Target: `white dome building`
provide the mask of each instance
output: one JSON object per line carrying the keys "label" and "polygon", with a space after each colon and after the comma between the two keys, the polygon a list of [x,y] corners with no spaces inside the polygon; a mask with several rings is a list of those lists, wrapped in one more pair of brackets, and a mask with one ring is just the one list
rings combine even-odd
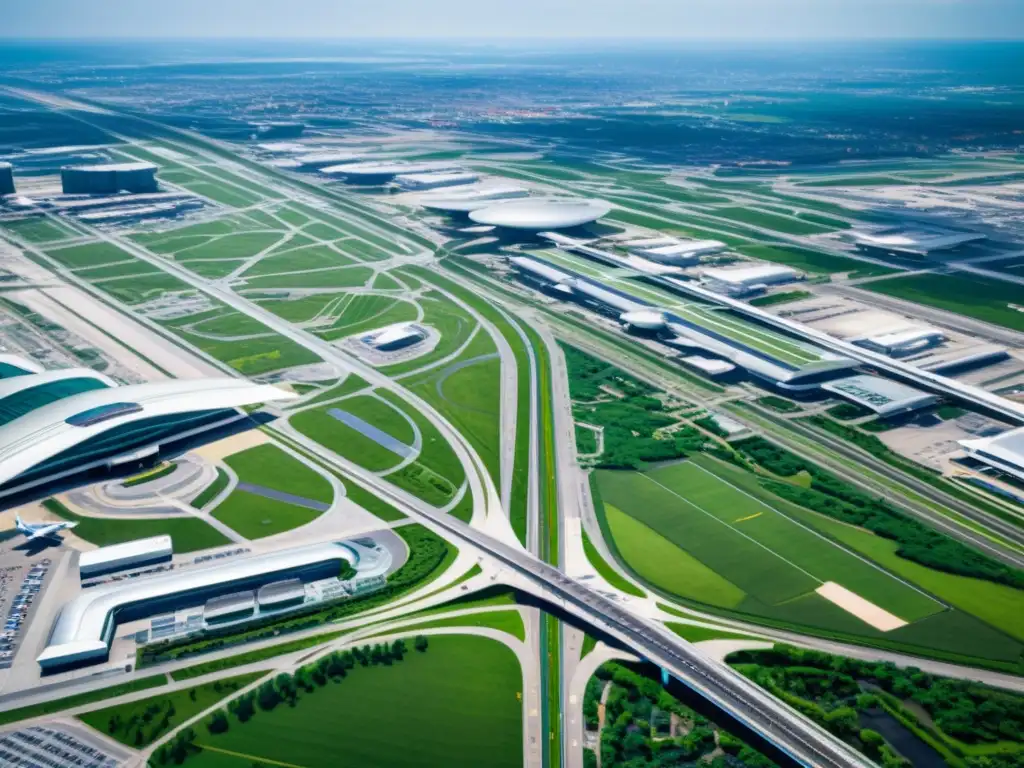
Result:
{"label": "white dome building", "polygon": [[552,230],[575,227],[595,221],[608,214],[612,208],[611,204],[600,200],[558,198],[538,199],[533,198],[500,203],[470,212],[469,218],[476,223],[521,230],[538,231]]}

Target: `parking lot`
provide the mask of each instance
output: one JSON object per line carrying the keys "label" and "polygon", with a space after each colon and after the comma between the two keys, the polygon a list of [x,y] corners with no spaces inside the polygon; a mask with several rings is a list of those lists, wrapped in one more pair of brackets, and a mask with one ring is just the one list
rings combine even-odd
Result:
{"label": "parking lot", "polygon": [[5,623],[0,631],[0,669],[10,669],[21,638],[51,570],[54,561],[49,557],[43,557],[34,561],[21,564],[0,563],[0,613]]}

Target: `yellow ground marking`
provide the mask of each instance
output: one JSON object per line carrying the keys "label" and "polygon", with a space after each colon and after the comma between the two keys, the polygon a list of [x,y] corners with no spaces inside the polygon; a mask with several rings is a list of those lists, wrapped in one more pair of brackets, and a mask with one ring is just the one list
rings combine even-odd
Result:
{"label": "yellow ground marking", "polygon": [[169,464],[169,462],[162,462],[162,463],[148,470],[124,479],[122,482],[135,482],[156,474],[164,470]]}
{"label": "yellow ground marking", "polygon": [[306,768],[304,766],[272,760],[268,758],[255,756],[214,747],[200,743],[195,744],[203,750],[208,750],[249,760],[255,763],[266,764],[280,766],[284,768]]}
{"label": "yellow ground marking", "polygon": [[734,523],[739,523],[753,519],[757,518],[763,514],[763,511],[735,520]]}

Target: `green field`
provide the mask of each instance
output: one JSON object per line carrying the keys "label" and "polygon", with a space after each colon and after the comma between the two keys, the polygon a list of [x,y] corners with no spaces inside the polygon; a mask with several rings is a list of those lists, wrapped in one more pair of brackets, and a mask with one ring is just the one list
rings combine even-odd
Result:
{"label": "green field", "polygon": [[93,518],[76,515],[54,499],[43,503],[48,509],[63,518],[78,523],[73,532],[80,538],[98,546],[105,546],[165,534],[171,536],[175,553],[184,553],[222,546],[230,542],[225,536],[202,520],[191,517],[137,520],[127,520],[107,518]]}
{"label": "green field", "polygon": [[[812,529],[792,519],[776,505],[769,505],[691,461],[644,473],[598,472],[598,482],[602,499],[682,549],[762,606],[779,606],[811,593],[824,582],[834,581],[905,620],[914,621],[942,610],[942,604],[916,591],[889,574],[864,562]],[[688,591],[684,596],[701,601],[701,597]],[[719,607],[738,607],[734,600]],[[647,562],[642,566],[649,571],[653,566]]]}
{"label": "green field", "polygon": [[736,250],[748,257],[779,263],[807,272],[819,274],[850,273],[852,277],[880,276],[894,273],[899,270],[880,266],[864,261],[792,246],[753,244],[740,246]]}
{"label": "green field", "polygon": [[217,236],[202,243],[196,244],[174,252],[175,260],[189,260],[235,258],[246,258],[251,257],[273,246],[280,241],[282,235],[275,232],[238,232],[232,234]]}
{"label": "green field", "polygon": [[106,242],[98,242],[59,248],[47,249],[46,254],[68,268],[94,267],[120,261],[125,261],[133,258],[130,254],[116,246]]}
{"label": "green field", "polygon": [[[496,610],[443,618],[422,623],[417,623],[401,628],[411,632],[418,632],[425,629],[442,628],[475,627],[488,628],[507,633],[524,642],[526,641],[524,623],[519,610]],[[449,608],[452,606],[443,606]]]}
{"label": "green field", "polygon": [[282,288],[338,288],[364,286],[374,274],[370,268],[362,266],[352,266],[323,269],[282,275],[272,275],[250,278],[246,281],[246,286],[251,289]]}
{"label": "green field", "polygon": [[325,245],[312,245],[304,247],[293,248],[280,253],[276,252],[263,258],[245,272],[244,277],[249,278],[265,275],[277,274],[319,269],[325,269],[352,265],[354,260]]}
{"label": "green field", "polygon": [[181,723],[266,674],[264,671],[228,678],[186,689],[165,693],[128,703],[95,710],[79,715],[79,719],[98,731],[122,743],[135,748],[146,746]]}
{"label": "green field", "polygon": [[7,221],[3,223],[2,228],[14,235],[32,244],[48,243],[73,237],[74,233],[67,227],[45,218],[39,217]]}
{"label": "green field", "polygon": [[354,415],[410,447],[414,441],[414,432],[408,420],[397,410],[376,397],[368,395],[358,395],[335,404],[307,410],[297,413],[290,417],[290,423],[302,433],[341,456],[348,458],[366,468],[375,471],[388,469],[398,464],[401,459],[399,455],[330,415],[330,410],[337,409]]}
{"label": "green field", "polygon": [[159,269],[143,261],[133,259],[128,261],[115,262],[94,267],[80,268],[75,270],[76,276],[93,282],[110,278],[121,278],[130,276],[149,275],[155,275],[160,273]]}
{"label": "green field", "polygon": [[[609,584],[626,593],[638,597],[644,597],[645,593],[624,577],[607,563],[593,544],[584,529],[582,535],[583,548],[586,556],[591,565]],[[622,538],[628,538],[624,530]],[[615,510],[615,514],[622,515],[622,513]],[[609,512],[606,507],[606,514]],[[631,522],[635,522],[628,518]]]}
{"label": "green field", "polygon": [[224,461],[238,476],[241,481],[255,484],[275,490],[330,504],[333,499],[333,493],[329,481],[319,473],[273,444],[263,444],[228,456]]}
{"label": "green field", "polygon": [[288,531],[311,522],[320,516],[321,512],[241,490],[235,490],[211,511],[212,516],[246,538],[257,539]]}
{"label": "green field", "polygon": [[1024,311],[1016,307],[1024,306],[1024,287],[1017,284],[965,273],[950,274],[919,274],[907,277],[898,277],[866,283],[860,287],[867,290],[942,309],[1019,331],[1024,331]]}
{"label": "green field", "polygon": [[731,220],[786,234],[801,235],[823,234],[833,229],[795,218],[775,214],[752,208],[728,207],[714,209],[714,215],[724,217]]}
{"label": "green field", "polygon": [[390,666],[356,667],[343,679],[303,695],[294,707],[279,705],[269,712],[260,710],[244,725],[232,718],[228,732],[213,736],[199,730],[196,743],[233,754],[227,755],[204,751],[185,764],[201,768],[220,766],[247,768],[266,760],[307,768],[334,768],[341,765],[381,768],[453,766],[507,768],[523,764],[522,709],[516,693],[522,690],[522,674],[513,652],[502,644],[480,637],[430,636],[427,652],[408,651],[404,660]]}
{"label": "green field", "polygon": [[120,684],[80,694],[53,699],[42,703],[0,712],[0,726],[11,723],[93,703],[128,694],[159,687],[167,684],[167,677],[161,673]]}
{"label": "green field", "polygon": [[189,295],[193,291],[188,284],[169,274],[160,272],[135,276],[128,280],[111,280],[99,283],[95,286],[122,303],[132,305],[160,298],[166,294],[178,292]]}
{"label": "green field", "polygon": [[422,397],[451,422],[456,429],[467,438],[483,460],[495,482],[500,484],[500,397],[502,369],[495,344],[487,332],[481,330],[461,355],[447,366],[434,370],[424,377],[405,383],[410,390]]}

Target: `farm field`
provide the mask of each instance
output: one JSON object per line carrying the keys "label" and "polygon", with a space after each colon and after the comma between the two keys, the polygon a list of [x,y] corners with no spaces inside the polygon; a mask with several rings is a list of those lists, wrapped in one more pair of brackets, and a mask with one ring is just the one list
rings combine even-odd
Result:
{"label": "farm field", "polygon": [[862,289],[946,310],[1019,331],[1024,331],[1024,313],[1009,305],[1024,305],[1024,290],[1020,285],[966,273],[946,274],[922,274],[876,281],[862,285]]}
{"label": "farm field", "polygon": [[[939,612],[944,606],[880,569],[870,565],[812,529],[691,461],[643,473],[598,472],[601,498],[683,550],[765,607],[780,605],[814,593],[824,582],[834,581],[908,622]],[[720,607],[737,607],[735,601]]]}
{"label": "farm field", "polygon": [[[516,695],[522,688],[522,675],[513,651],[493,640],[468,636],[430,636],[426,653],[410,651],[402,661],[391,666],[357,667],[338,683],[329,683],[302,698],[294,708],[282,705],[268,712],[259,710],[247,724],[233,721],[228,731],[214,737],[202,732],[196,742],[224,752],[205,750],[185,764],[197,768],[225,767],[246,768],[262,761],[314,768],[370,766],[381,768],[451,766],[509,768],[523,764],[521,705]],[[395,721],[385,712],[401,718],[402,738],[395,738]]]}

